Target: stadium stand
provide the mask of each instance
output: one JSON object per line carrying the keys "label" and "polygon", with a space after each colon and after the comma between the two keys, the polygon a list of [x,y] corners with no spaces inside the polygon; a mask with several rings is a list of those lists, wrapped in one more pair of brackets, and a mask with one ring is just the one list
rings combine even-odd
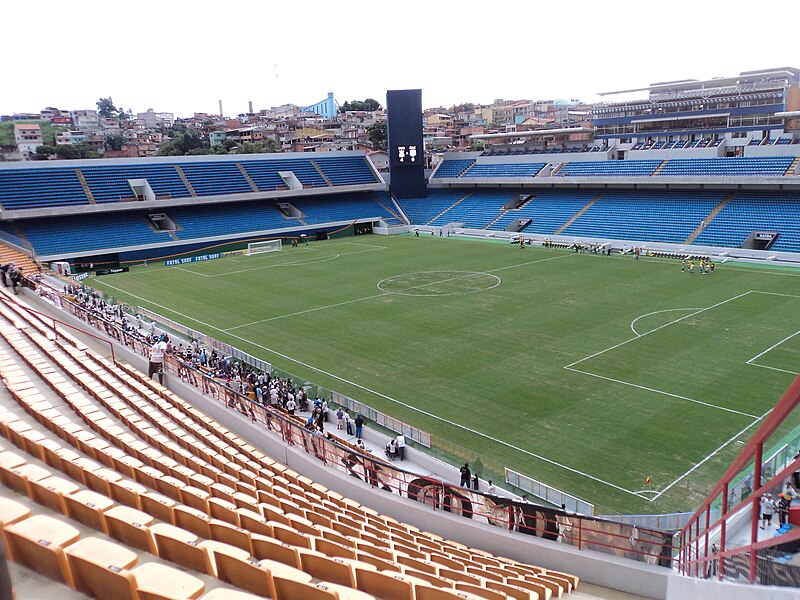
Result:
{"label": "stadium stand", "polygon": [[641,240],[682,243],[711,211],[725,196],[724,192],[683,191],[678,192],[655,190],[648,191],[606,190],[588,210],[564,230],[563,234],[629,240]]}
{"label": "stadium stand", "polygon": [[505,230],[512,221],[519,218],[529,218],[533,221],[522,231],[544,234],[552,234],[597,195],[597,191],[593,190],[530,190],[534,197],[518,209],[506,211],[504,215],[492,225],[491,229],[501,231]]}
{"label": "stadium stand", "polygon": [[27,169],[23,170],[16,169],[0,170],[0,204],[4,210],[26,209],[44,207],[68,206],[88,204],[89,200],[79,180],[75,169],[59,167],[55,168]]}
{"label": "stadium stand", "polygon": [[365,157],[359,156],[342,156],[344,157],[330,156],[332,157],[315,158],[313,162],[317,165],[333,186],[344,185],[370,184],[379,182],[369,166]]}
{"label": "stadium stand", "polygon": [[322,187],[327,186],[326,181],[309,160],[297,159],[288,159],[286,160],[248,160],[241,163],[260,191],[267,191],[286,188],[286,184],[278,174],[279,171],[292,171],[302,184],[309,187]]}
{"label": "stadium stand", "polygon": [[754,230],[776,231],[780,234],[770,247],[771,251],[800,252],[800,194],[767,192],[737,192],[734,196],[694,241],[694,244],[730,247],[739,247]]}
{"label": "stadium stand", "polygon": [[535,177],[547,163],[538,163],[476,163],[467,171],[460,176],[463,178],[494,177]]}
{"label": "stadium stand", "polygon": [[426,224],[432,220],[438,215],[467,195],[470,191],[457,189],[440,189],[432,188],[428,189],[428,198],[408,199],[398,199],[396,200],[413,224]]}
{"label": "stadium stand", "polygon": [[129,179],[147,179],[157,197],[180,198],[191,196],[189,191],[178,173],[174,164],[132,165],[101,165],[81,167],[80,171],[83,175],[96,202],[115,202],[125,199],[132,199],[134,194],[128,182]]}
{"label": "stadium stand", "polygon": [[487,227],[489,223],[499,217],[502,206],[519,194],[515,191],[495,190],[480,190],[472,193],[456,204],[426,224],[437,226],[441,226],[454,222],[463,222],[465,227],[480,229]]}
{"label": "stadium stand", "polygon": [[[0,433],[20,451],[0,450],[0,475],[7,486],[89,526],[118,540],[82,534],[77,528],[54,517],[30,514],[18,501],[0,501],[3,528],[13,558],[79,590],[100,598],[196,598],[205,591],[206,575],[248,591],[273,598],[369,598],[358,591],[380,598],[432,599],[450,597],[441,590],[459,591],[458,598],[495,598],[509,593],[515,598],[556,598],[577,588],[579,581],[575,576],[502,558],[427,534],[357,504],[286,468],[250,445],[176,395],[126,365],[109,362],[66,333],[53,337],[46,321],[4,295],[0,302],[0,373],[12,397],[27,414],[22,416],[0,408]],[[128,546],[138,547],[153,559],[141,564]],[[40,390],[51,389],[60,400],[55,406]],[[180,569],[157,562],[155,558],[173,561]]]}
{"label": "stadium stand", "polygon": [[180,165],[187,178],[198,195],[204,196],[241,193],[250,193],[254,191],[235,163],[227,162],[204,162],[202,163],[185,163]]}
{"label": "stadium stand", "polygon": [[648,176],[652,175],[662,162],[658,160],[627,160],[623,161],[602,161],[580,162],[569,162],[564,164],[558,172],[558,176],[574,176],[579,177],[590,176],[594,177],[619,176]]}
{"label": "stadium stand", "polygon": [[388,209],[377,202],[373,196],[367,194],[360,193],[339,195],[334,198],[324,197],[311,198],[305,197],[292,199],[292,204],[303,212],[303,221],[309,224],[319,224],[340,221],[351,221],[359,219],[379,217],[383,219],[397,219]]}
{"label": "stadium stand", "polygon": [[657,174],[658,176],[783,176],[794,160],[794,157],[749,157],[674,159],[669,160]]}
{"label": "stadium stand", "polygon": [[[145,213],[139,211],[129,212],[122,212],[94,214],[89,218],[80,215],[34,219],[27,220],[19,224],[26,238],[41,256],[66,252],[87,252],[117,247],[165,242],[165,234],[158,234],[149,227],[145,219]],[[9,226],[4,224],[2,229],[6,230]]]}
{"label": "stadium stand", "polygon": [[454,178],[458,177],[473,164],[475,161],[471,159],[464,160],[462,159],[450,159],[442,161],[433,177],[436,178]]}

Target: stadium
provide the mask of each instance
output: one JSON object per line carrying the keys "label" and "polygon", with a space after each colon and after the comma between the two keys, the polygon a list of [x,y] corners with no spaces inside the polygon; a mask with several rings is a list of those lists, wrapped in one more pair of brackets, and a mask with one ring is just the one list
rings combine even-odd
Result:
{"label": "stadium", "polygon": [[[685,80],[648,86],[648,100],[599,103],[593,110],[592,130],[546,129],[478,135],[483,151],[448,153],[426,173],[419,89],[387,92],[390,174],[380,173],[363,151],[0,163],[0,234],[4,258],[23,270],[22,286],[0,287],[0,372],[7,390],[0,413],[3,531],[8,559],[55,580],[77,598],[553,598],[791,598],[800,586],[800,508],[788,504],[771,523],[762,523],[762,499],[798,487],[800,371],[800,70],[780,67],[706,81]],[[317,432],[308,413],[271,400],[254,381],[267,373],[288,390],[364,417],[368,449],[330,420]],[[147,377],[160,336],[172,339],[159,377]],[[407,461],[383,453],[397,434],[403,436]],[[220,368],[206,368],[205,351],[220,359]]]}

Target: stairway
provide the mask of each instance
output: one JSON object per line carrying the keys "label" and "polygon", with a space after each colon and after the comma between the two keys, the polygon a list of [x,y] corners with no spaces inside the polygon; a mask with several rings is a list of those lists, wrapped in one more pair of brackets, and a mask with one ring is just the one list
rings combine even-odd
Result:
{"label": "stairway", "polygon": [[555,231],[553,235],[559,235],[588,210],[595,203],[599,200],[603,192],[600,192],[585,205],[574,215],[571,218]]}
{"label": "stairway", "polygon": [[319,174],[324,180],[328,186],[333,186],[333,183],[331,181],[319,166],[314,160],[310,160],[310,162],[315,169],[316,169]]}
{"label": "stairway", "polygon": [[664,159],[662,162],[656,169],[653,173],[653,176],[658,175],[660,172],[666,165],[668,163],[668,159]]}
{"label": "stairway", "polygon": [[473,192],[469,192],[464,196],[454,203],[449,206],[431,219],[425,225],[429,225],[441,216],[471,196]]}
{"label": "stairway", "polygon": [[187,188],[189,192],[192,197],[198,196],[193,187],[185,174],[179,165],[175,165],[175,169]]}
{"label": "stairway", "polygon": [[76,169],[75,172],[78,179],[85,193],[90,204],[96,204],[93,194],[85,178],[85,177],[80,169]]}
{"label": "stairway", "polygon": [[703,231],[735,195],[735,193],[731,192],[718,204],[689,236],[684,242],[686,244],[691,244]]}
{"label": "stairway", "polygon": [[25,276],[30,276],[41,272],[41,266],[27,255],[5,244],[0,243],[0,264],[14,263]]}
{"label": "stairway", "polygon": [[252,179],[249,174],[241,163],[236,163],[236,165],[245,179],[248,183],[253,191],[256,192],[260,191],[255,183]]}
{"label": "stairway", "polygon": [[492,226],[503,217],[512,211],[516,211],[520,210],[526,206],[535,199],[535,195],[531,194],[523,203],[516,207],[511,209],[501,210],[501,213],[488,224],[483,229],[491,229]]}
{"label": "stairway", "polygon": [[796,157],[792,163],[784,174],[784,176],[792,176],[798,174],[798,168],[800,168],[800,157]]}
{"label": "stairway", "polygon": [[372,197],[375,202],[390,214],[394,217],[398,219],[398,222],[405,223],[405,220],[395,211],[384,203],[381,199],[374,195]]}

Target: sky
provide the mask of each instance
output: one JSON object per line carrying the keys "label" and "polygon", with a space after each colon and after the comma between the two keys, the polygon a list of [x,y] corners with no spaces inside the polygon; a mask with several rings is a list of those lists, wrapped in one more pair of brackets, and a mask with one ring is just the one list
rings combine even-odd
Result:
{"label": "sky", "polygon": [[0,55],[0,114],[36,112],[50,105],[63,109],[95,109],[98,98],[111,96],[116,106],[142,113],[150,108],[185,118],[197,112],[217,113],[220,99],[227,117],[247,112],[250,100],[255,110],[287,103],[310,105],[324,99],[330,90],[338,101],[373,98],[384,104],[386,89],[422,88],[423,107],[449,106],[464,102],[489,103],[496,99],[572,99],[599,102],[598,92],[643,87],[652,82],[736,75],[742,71],[785,66],[800,67],[800,54],[792,28],[782,28],[783,20],[797,14],[797,2],[769,1],[760,3],[674,0],[652,3],[617,0],[610,2],[579,0],[546,2],[511,0],[496,3],[459,0],[345,2],[246,0],[211,2],[204,0],[138,0],[134,3],[41,0],[33,5],[15,1],[3,6],[3,51]]}

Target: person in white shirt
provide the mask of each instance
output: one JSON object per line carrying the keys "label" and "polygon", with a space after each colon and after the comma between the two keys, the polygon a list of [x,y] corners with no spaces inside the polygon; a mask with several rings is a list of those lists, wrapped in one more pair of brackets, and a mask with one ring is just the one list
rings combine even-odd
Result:
{"label": "person in white shirt", "polygon": [[159,383],[163,385],[163,373],[164,355],[167,349],[168,340],[168,336],[163,336],[160,340],[153,344],[150,350],[148,370],[148,378],[152,378],[153,374],[157,374]]}
{"label": "person in white shirt", "polygon": [[396,438],[397,455],[400,461],[404,460],[406,443],[405,438],[403,434],[399,434]]}

